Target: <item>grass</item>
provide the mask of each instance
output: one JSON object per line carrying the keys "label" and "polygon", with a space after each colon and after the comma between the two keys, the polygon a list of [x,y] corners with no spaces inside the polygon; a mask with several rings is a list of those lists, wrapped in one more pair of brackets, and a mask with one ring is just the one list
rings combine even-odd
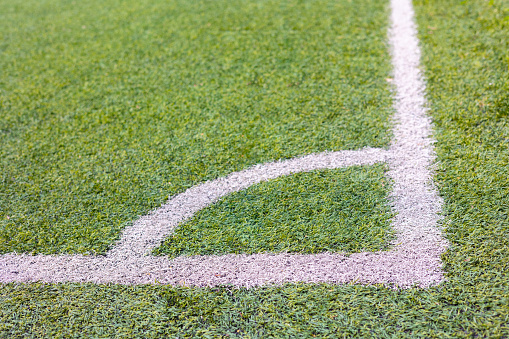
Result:
{"label": "grass", "polygon": [[118,239],[120,231],[138,217],[161,205],[166,199],[198,183],[264,162],[327,150],[357,149],[364,146],[385,147],[390,139],[391,96],[386,80],[390,75],[390,64],[386,44],[387,9],[385,3],[373,0],[348,1],[198,0],[112,0],[104,1],[31,0],[27,1],[0,1],[0,115],[0,252],[63,253],[103,253]]}
{"label": "grass", "polygon": [[387,200],[390,183],[384,176],[384,165],[377,165],[295,174],[255,185],[245,190],[229,195],[213,205],[199,212],[190,220],[178,226],[175,231],[155,252],[173,257],[184,255],[201,255],[235,253],[292,252],[304,253],[376,251],[386,249],[393,235],[390,225],[391,210]]}
{"label": "grass", "polygon": [[164,286],[121,286],[82,284],[9,284],[0,286],[0,332],[2,337],[123,337],[152,338],[163,337],[298,337],[453,338],[509,338],[509,224],[506,217],[509,213],[508,179],[509,175],[507,137],[509,133],[508,98],[509,65],[508,52],[509,21],[506,1],[415,0],[415,4],[423,50],[423,66],[427,80],[430,111],[434,118],[439,160],[436,181],[445,200],[444,225],[451,246],[443,257],[448,281],[440,286],[428,289],[395,290],[380,286],[344,285],[340,286],[295,284],[246,290],[225,286],[218,288],[172,288]]}

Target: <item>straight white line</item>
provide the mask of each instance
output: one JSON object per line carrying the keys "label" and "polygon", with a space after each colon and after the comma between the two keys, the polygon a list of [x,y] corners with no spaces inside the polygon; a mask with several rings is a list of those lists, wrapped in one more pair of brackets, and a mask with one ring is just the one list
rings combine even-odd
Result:
{"label": "straight white line", "polygon": [[[250,287],[273,283],[296,282],[322,282],[337,283],[356,282],[369,284],[381,283],[404,287],[417,286],[425,287],[440,283],[443,279],[440,257],[447,244],[437,226],[442,203],[432,183],[431,167],[435,156],[431,137],[431,122],[425,111],[424,84],[419,68],[420,53],[410,0],[391,0],[391,28],[389,34],[394,70],[394,81],[396,86],[394,139],[389,150],[369,149],[314,154],[300,158],[261,165],[196,186],[173,198],[159,209],[135,222],[132,226],[125,229],[119,243],[105,256],[62,255],[58,256],[8,254],[0,256],[0,282],[30,282],[34,281],[59,282],[63,281],[133,284],[156,283],[204,286],[227,284]],[[311,255],[289,254],[269,254],[180,257],[172,260],[146,255],[154,248],[181,222],[225,195],[248,187],[259,182],[294,173],[311,170],[373,164],[379,162],[389,162],[389,174],[394,181],[394,189],[391,195],[394,211],[398,213],[391,222],[397,233],[397,240],[392,250],[372,253],[359,253],[350,255],[326,253]]]}

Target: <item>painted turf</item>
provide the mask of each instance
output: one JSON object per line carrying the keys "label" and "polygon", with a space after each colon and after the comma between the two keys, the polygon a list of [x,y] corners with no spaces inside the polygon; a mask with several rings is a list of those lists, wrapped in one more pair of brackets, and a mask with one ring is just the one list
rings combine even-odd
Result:
{"label": "painted turf", "polygon": [[[430,118],[425,114],[424,83],[419,68],[420,53],[412,9],[411,0],[391,0],[391,26],[389,34],[394,71],[395,97],[394,137],[389,150],[367,148],[356,151],[325,152],[288,160],[259,165],[194,187],[170,199],[165,205],[126,228],[117,244],[104,256],[62,255],[58,256],[15,254],[0,255],[0,282],[85,282],[131,284],[160,283],[175,285],[206,286],[225,284],[248,287],[285,282],[317,282],[340,283],[354,282],[370,284],[381,283],[405,288],[416,285],[426,287],[440,283],[444,279],[440,258],[447,244],[437,226],[442,202],[431,180],[432,176],[430,169],[434,159]],[[398,236],[390,251],[357,253],[349,255],[338,253],[325,253],[309,255],[291,254],[264,254],[178,257],[172,260],[148,255],[172,232],[174,227],[227,194],[244,189],[259,182],[294,173],[319,169],[331,169],[356,165],[369,165],[386,161],[389,165],[388,175],[394,182],[391,198],[393,210],[397,213],[391,222]]]}

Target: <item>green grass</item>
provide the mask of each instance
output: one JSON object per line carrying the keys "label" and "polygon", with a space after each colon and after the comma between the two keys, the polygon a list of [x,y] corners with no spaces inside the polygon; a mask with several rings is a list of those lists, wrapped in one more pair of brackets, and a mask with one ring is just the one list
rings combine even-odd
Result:
{"label": "green grass", "polygon": [[135,337],[140,338],[181,337],[233,337],[256,338],[292,337],[419,338],[509,338],[509,222],[506,218],[509,213],[509,150],[507,144],[509,129],[509,63],[508,52],[509,23],[507,1],[416,0],[415,4],[423,50],[423,67],[427,78],[430,112],[435,120],[439,169],[436,180],[445,202],[445,226],[450,248],[443,258],[448,281],[440,286],[428,289],[394,290],[379,286],[368,287],[355,285],[338,286],[295,284],[246,290],[228,288],[173,288],[162,286],[122,286],[82,284],[28,285],[9,284],[0,286],[0,336],[12,338],[21,337]]}
{"label": "green grass", "polygon": [[169,197],[198,183],[264,162],[327,150],[357,149],[364,146],[385,147],[390,139],[391,95],[385,79],[390,76],[390,62],[386,46],[387,7],[385,1],[275,0],[164,0],[19,1],[0,1],[0,178],[0,252],[65,253],[104,253],[119,235],[120,231],[138,217],[159,206]]}
{"label": "green grass", "polygon": [[389,221],[392,215],[387,200],[390,183],[384,176],[384,165],[377,165],[295,174],[255,185],[245,190],[229,195],[213,205],[199,212],[190,220],[178,226],[175,231],[155,252],[173,257],[184,255],[201,255],[235,253],[292,252],[304,253],[376,251],[386,249],[393,236]]}

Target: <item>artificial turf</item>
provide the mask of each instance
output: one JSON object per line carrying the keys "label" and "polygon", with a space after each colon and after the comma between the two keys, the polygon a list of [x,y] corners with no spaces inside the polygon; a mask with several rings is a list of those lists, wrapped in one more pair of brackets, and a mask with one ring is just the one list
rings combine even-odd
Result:
{"label": "artificial turf", "polygon": [[507,145],[509,130],[509,41],[508,5],[506,1],[416,0],[414,4],[416,10],[423,50],[423,68],[427,81],[427,95],[431,114],[435,120],[436,148],[438,155],[436,182],[445,201],[444,220],[445,234],[451,246],[443,257],[448,280],[440,286],[427,289],[396,290],[380,286],[291,284],[282,286],[237,290],[227,286],[215,288],[177,288],[162,286],[127,286],[80,284],[9,284],[0,286],[0,332],[3,337],[164,337],[271,337],[454,338],[509,338],[509,220],[509,151]]}
{"label": "artificial turf", "polygon": [[328,150],[358,149],[364,146],[385,147],[390,139],[391,95],[386,79],[390,76],[390,60],[386,45],[387,3],[373,0],[342,1],[330,0],[217,0],[102,0],[80,1],[56,0],[16,0],[0,2],[0,252],[63,253],[104,253],[115,241],[124,227],[163,203],[166,199],[198,183],[264,162]]}
{"label": "artificial turf", "polygon": [[390,226],[391,210],[387,200],[391,184],[384,176],[385,165],[353,167],[342,169],[315,171],[307,173],[300,173],[257,184],[245,190],[231,194],[213,205],[199,212],[190,220],[178,226],[171,236],[154,252],[172,257],[183,255],[202,255],[236,253],[291,252],[305,253],[374,251],[386,249],[393,238],[393,232]]}

